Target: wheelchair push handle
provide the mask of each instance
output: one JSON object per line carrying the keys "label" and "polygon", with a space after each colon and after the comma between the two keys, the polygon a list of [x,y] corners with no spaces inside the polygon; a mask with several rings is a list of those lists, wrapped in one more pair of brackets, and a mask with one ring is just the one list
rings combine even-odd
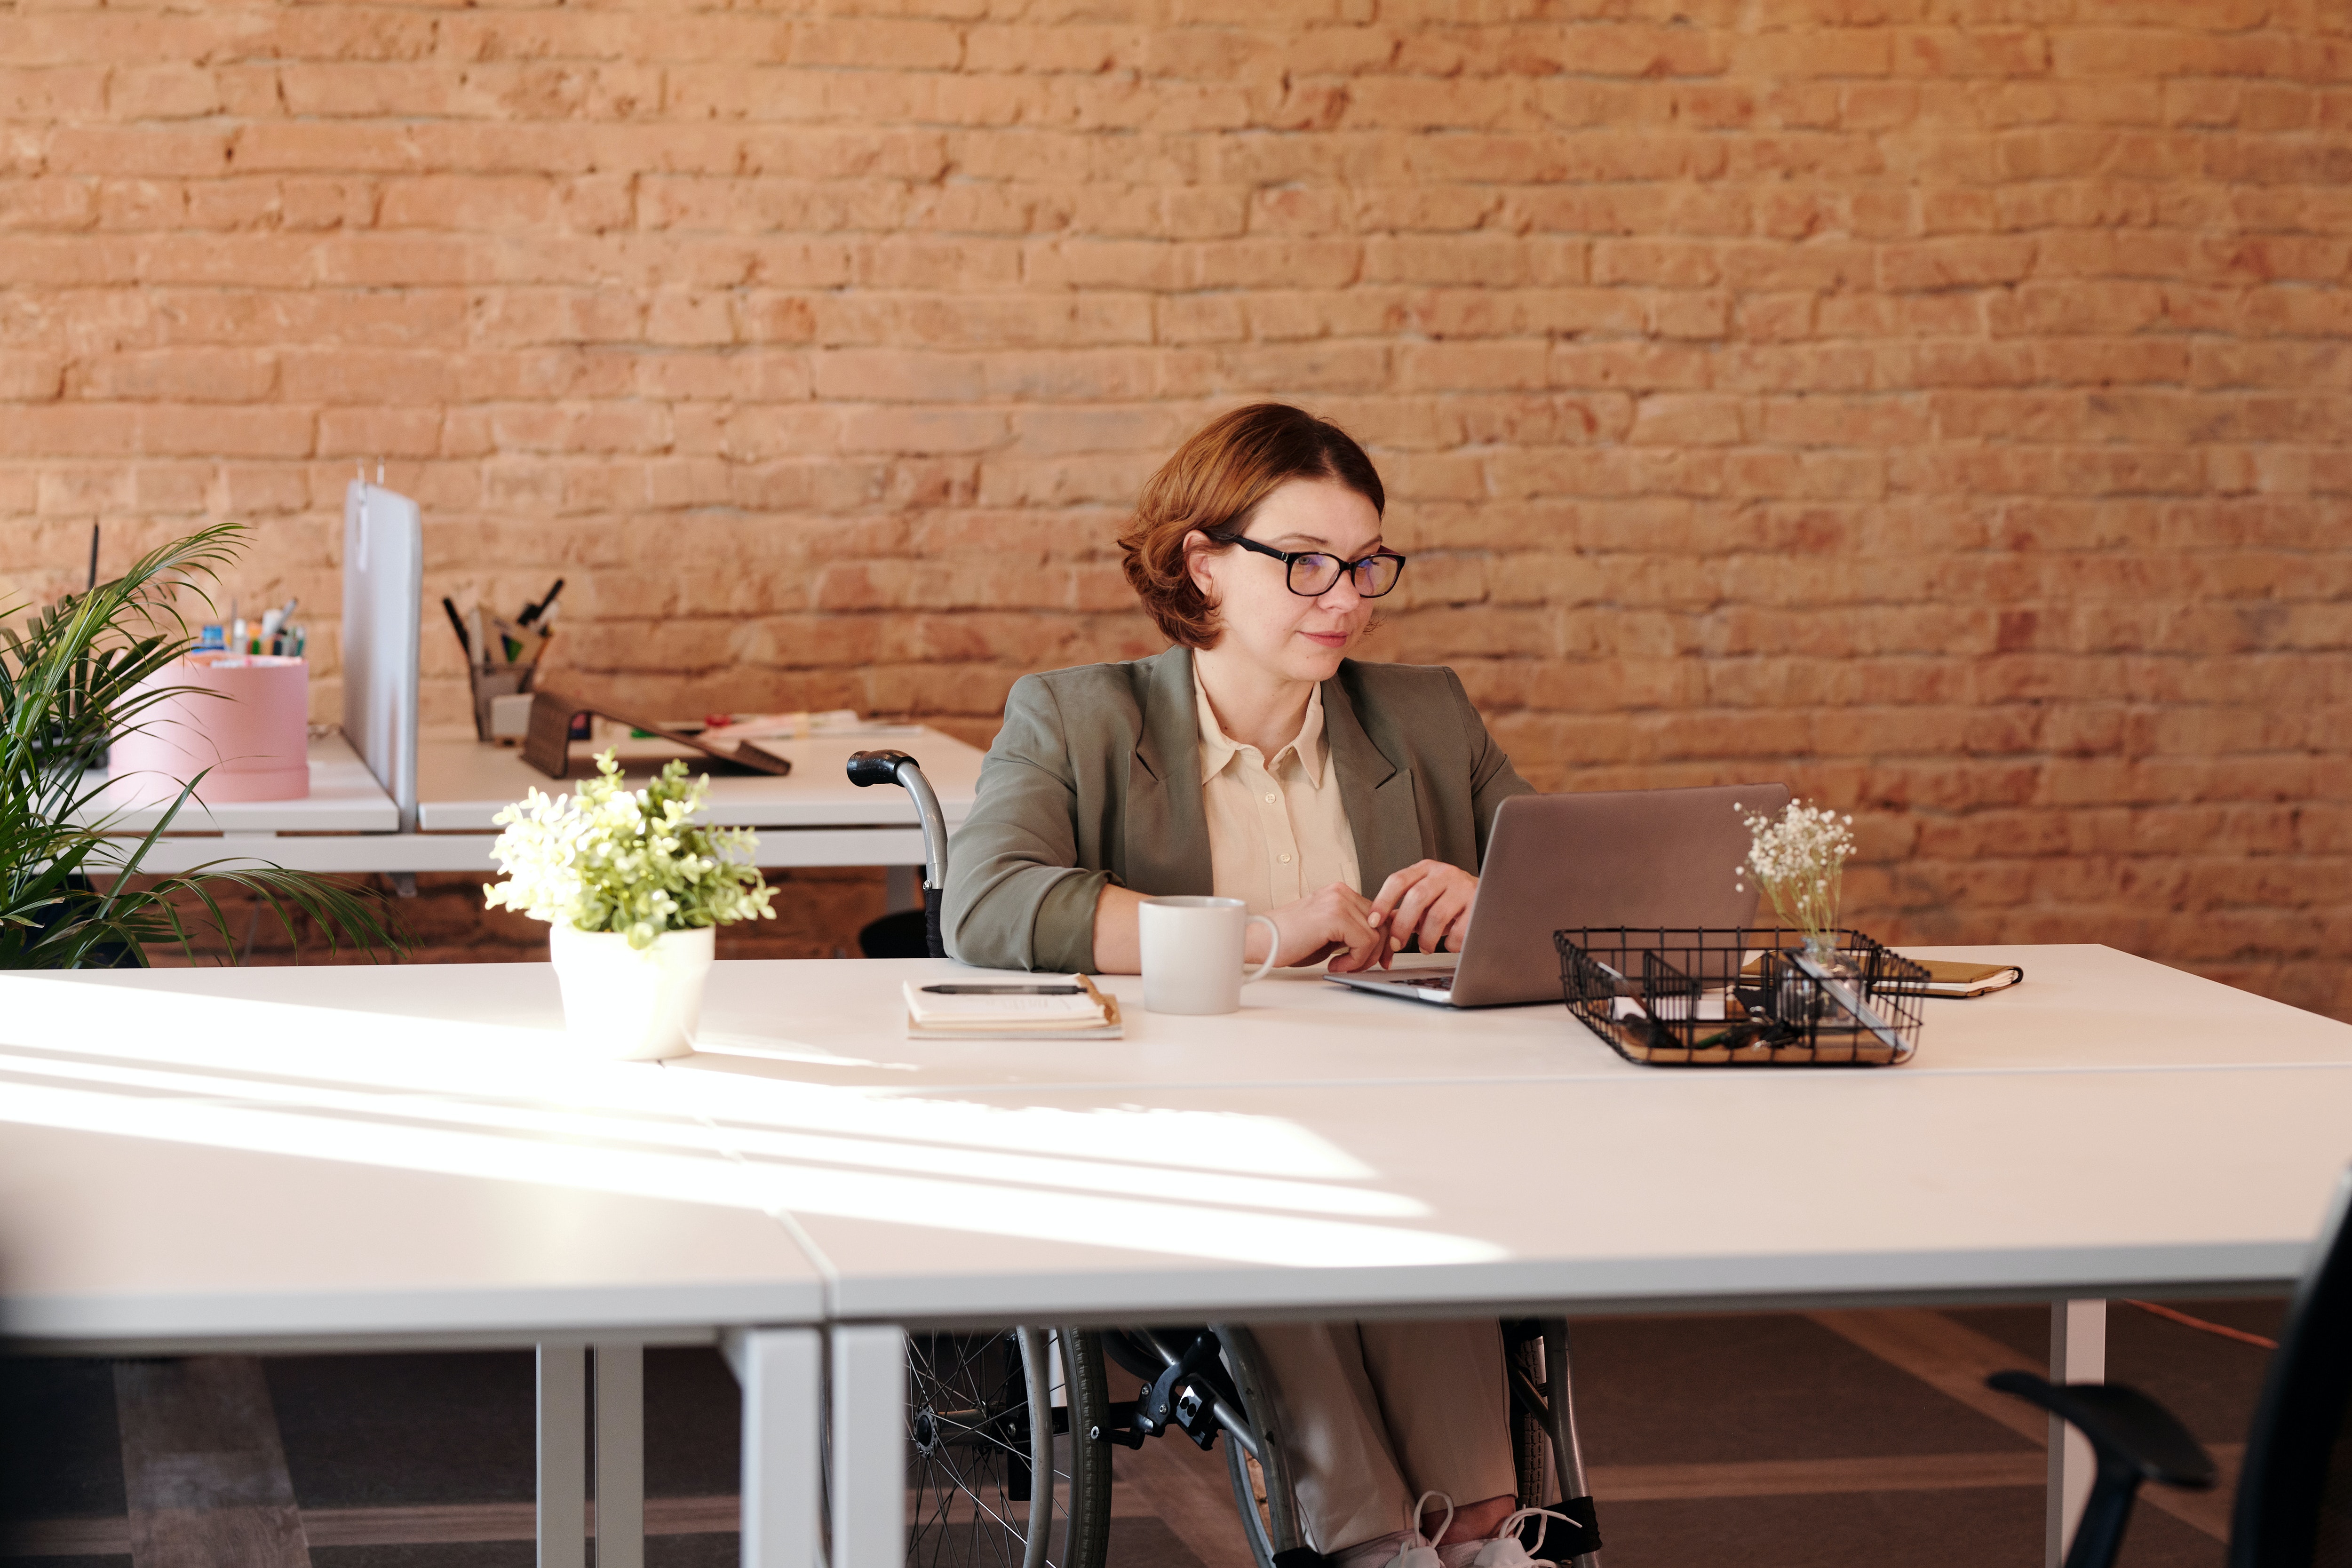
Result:
{"label": "wheelchair push handle", "polygon": [[948,844],[943,815],[933,789],[914,757],[894,749],[854,752],[847,761],[847,778],[859,787],[895,783],[905,788],[915,805],[923,834],[926,860],[923,892],[926,915],[927,947],[932,956],[945,956],[941,919]]}

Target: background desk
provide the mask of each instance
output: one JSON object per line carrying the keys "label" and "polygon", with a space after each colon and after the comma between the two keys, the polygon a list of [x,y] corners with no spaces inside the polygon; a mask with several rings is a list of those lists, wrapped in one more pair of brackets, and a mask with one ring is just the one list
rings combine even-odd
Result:
{"label": "background desk", "polygon": [[[494,814],[534,787],[551,792],[562,786],[523,763],[518,750],[466,740],[426,741],[419,747],[419,832],[399,832],[395,805],[340,735],[311,741],[312,795],[305,800],[201,805],[192,802],[145,860],[151,872],[173,872],[215,860],[244,865],[265,861],[320,873],[489,872]],[[766,868],[857,866],[920,867],[925,857],[917,816],[905,792],[895,787],[857,788],[845,775],[851,752],[879,747],[908,751],[924,765],[952,830],[970,814],[982,752],[940,731],[924,729],[910,734],[847,734],[775,743],[794,763],[788,776],[712,776],[707,821],[758,829],[757,862]],[[171,796],[159,781],[121,780],[107,786],[105,807],[128,806],[119,824],[126,831],[149,831]],[[893,907],[916,902],[900,888]]]}

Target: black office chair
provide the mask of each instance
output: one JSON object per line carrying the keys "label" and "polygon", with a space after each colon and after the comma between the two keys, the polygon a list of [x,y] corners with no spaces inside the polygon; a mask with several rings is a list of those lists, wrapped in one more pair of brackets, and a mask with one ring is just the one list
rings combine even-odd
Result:
{"label": "black office chair", "polygon": [[[2228,1568],[2352,1568],[2352,1173],[2338,1188],[2315,1260],[2296,1291],[2253,1418],[2232,1518]],[[2119,1384],[2054,1384],[2025,1372],[2003,1372],[1989,1379],[1990,1385],[2041,1405],[2081,1430],[2095,1452],[2096,1474],[2064,1568],[2109,1568],[2117,1552],[2138,1488],[2145,1480],[2197,1490],[2215,1484],[2214,1463],[2177,1419],[2149,1397]]]}

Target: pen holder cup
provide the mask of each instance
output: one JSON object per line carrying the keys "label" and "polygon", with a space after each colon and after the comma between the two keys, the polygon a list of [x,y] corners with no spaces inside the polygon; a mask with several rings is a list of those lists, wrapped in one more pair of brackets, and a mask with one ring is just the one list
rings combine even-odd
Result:
{"label": "pen holder cup", "polygon": [[194,798],[205,804],[295,799],[309,796],[307,663],[299,658],[197,652],[167,666],[142,683],[141,690],[164,693],[140,709],[130,731],[112,740],[110,770],[117,777],[143,773],[159,781],[195,781]]}
{"label": "pen holder cup", "polygon": [[491,718],[491,704],[496,698],[529,693],[536,665],[520,665],[485,668],[478,664],[469,663],[468,669],[478,740],[487,742],[494,739]]}

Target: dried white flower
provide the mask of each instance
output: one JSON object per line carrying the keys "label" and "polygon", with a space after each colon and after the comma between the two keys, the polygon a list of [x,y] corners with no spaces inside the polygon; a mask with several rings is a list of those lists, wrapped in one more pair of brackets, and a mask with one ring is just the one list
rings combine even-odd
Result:
{"label": "dried white flower", "polygon": [[492,818],[503,830],[492,849],[508,880],[484,888],[488,907],[505,906],[548,922],[563,921],[584,931],[624,933],[633,950],[647,948],[664,931],[714,926],[753,918],[772,919],[772,890],[750,858],[757,838],[748,828],[717,829],[690,825],[709,787],[707,775],[688,784],[684,762],[672,760],[645,790],[626,790],[612,749],[596,758],[599,773],[570,795],[550,797],[536,788]]}
{"label": "dried white flower", "polygon": [[1740,878],[1753,874],[1769,898],[1781,924],[1803,932],[1811,945],[1833,942],[1838,922],[1843,863],[1853,851],[1852,817],[1792,800],[1777,821],[1762,814],[1745,814],[1742,819],[1752,834],[1751,850],[1737,873]]}

